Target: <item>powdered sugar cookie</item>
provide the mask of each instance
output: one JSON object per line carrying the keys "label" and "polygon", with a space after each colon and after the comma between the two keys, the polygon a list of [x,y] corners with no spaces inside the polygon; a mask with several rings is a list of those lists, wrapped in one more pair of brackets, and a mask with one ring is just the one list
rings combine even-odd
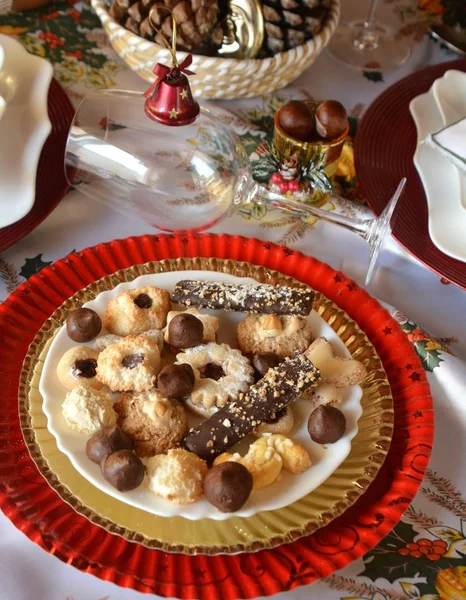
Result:
{"label": "powdered sugar cookie", "polygon": [[81,433],[92,434],[104,427],[110,427],[116,424],[116,415],[112,406],[112,401],[108,395],[100,391],[89,388],[83,386],[79,386],[68,392],[62,406],[62,413],[69,427]]}

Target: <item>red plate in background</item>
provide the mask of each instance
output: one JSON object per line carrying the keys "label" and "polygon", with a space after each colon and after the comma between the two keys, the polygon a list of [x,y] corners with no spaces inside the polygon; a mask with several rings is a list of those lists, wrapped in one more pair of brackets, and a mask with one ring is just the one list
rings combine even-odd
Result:
{"label": "red plate in background", "polygon": [[374,211],[378,215],[383,211],[389,199],[387,191],[395,189],[402,177],[407,177],[407,185],[404,193],[400,200],[393,232],[394,237],[413,255],[436,273],[466,290],[466,263],[446,255],[433,244],[428,232],[428,208],[423,186],[413,162],[417,141],[416,127],[409,111],[409,103],[415,97],[428,91],[436,79],[442,76],[447,70],[454,69],[466,72],[466,60],[457,60],[429,67],[406,77],[393,85],[380,95],[365,112],[358,129],[355,142],[355,166],[363,194]]}
{"label": "red plate in background", "polygon": [[52,127],[51,132],[44,145],[39,161],[36,179],[36,193],[33,207],[27,215],[17,222],[7,227],[0,228],[0,251],[4,250],[20,240],[38,226],[55,208],[69,189],[69,185],[65,178],[64,167],[64,155],[68,134],[75,111],[65,92],[54,78],[49,88],[48,103],[48,112]]}
{"label": "red plate in background", "polygon": [[[125,587],[162,596],[204,600],[250,598],[289,590],[327,576],[363,555],[387,535],[408,507],[420,486],[431,452],[433,437],[433,409],[429,386],[419,358],[399,326],[379,303],[344,275],[313,258],[271,243],[236,236],[206,234],[185,236],[165,235],[130,238],[99,245],[69,256],[44,269],[19,287],[0,307],[0,337],[9,350],[0,361],[0,377],[3,391],[0,414],[0,507],[15,526],[48,552],[86,572]],[[382,361],[392,388],[395,412],[395,430],[387,459],[367,492],[341,516],[313,534],[290,544],[252,554],[205,556],[169,554],[130,542],[101,528],[74,511],[47,483],[30,457],[22,435],[18,414],[18,383],[25,354],[32,339],[44,322],[68,297],[95,280],[126,267],[155,260],[199,256],[248,261],[292,276],[320,291],[344,310],[358,323],[375,347]]]}

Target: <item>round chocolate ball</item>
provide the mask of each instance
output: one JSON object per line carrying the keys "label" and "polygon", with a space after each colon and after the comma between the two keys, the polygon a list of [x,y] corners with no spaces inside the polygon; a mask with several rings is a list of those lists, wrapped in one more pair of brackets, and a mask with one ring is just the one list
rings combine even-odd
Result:
{"label": "round chocolate ball", "polygon": [[273,353],[265,353],[263,354],[257,354],[253,356],[252,361],[252,365],[255,370],[256,378],[258,380],[262,378],[266,374],[270,368],[276,367],[281,361],[280,357]]}
{"label": "round chocolate ball", "polygon": [[312,440],[320,444],[324,444],[333,443],[337,441],[344,435],[346,427],[346,420],[344,414],[338,409],[332,406],[325,405],[321,405],[314,410],[311,414],[308,421],[308,430]]}
{"label": "round chocolate ball", "polygon": [[342,135],[347,125],[348,119],[346,110],[340,102],[333,100],[328,100],[321,103],[316,110],[315,117],[315,121],[317,133],[325,140],[332,140],[337,138]]}
{"label": "round chocolate ball", "polygon": [[98,314],[90,308],[80,308],[69,313],[69,314],[66,320],[66,328],[68,336],[74,341],[81,343],[88,342],[94,339],[100,332],[102,328],[102,322]]}
{"label": "round chocolate ball", "polygon": [[132,450],[126,449],[122,449],[111,454],[101,462],[101,471],[106,480],[114,487],[118,490],[123,492],[132,490],[136,488],[142,483],[145,473],[145,469],[141,460]]}
{"label": "round chocolate ball", "polygon": [[203,339],[203,325],[200,319],[188,313],[182,313],[175,316],[170,322],[168,326],[168,343],[174,347],[180,349],[188,348],[196,346],[202,343]]}
{"label": "round chocolate ball", "polygon": [[190,394],[194,386],[195,377],[192,367],[187,364],[172,364],[164,367],[160,372],[157,378],[157,386],[162,395],[167,398],[181,399]]}
{"label": "round chocolate ball", "polygon": [[233,462],[225,462],[210,469],[205,478],[204,483],[204,492],[209,502],[222,512],[233,512],[239,510],[245,503],[249,497],[253,486],[253,479],[248,469],[239,463]]}
{"label": "round chocolate ball", "polygon": [[279,111],[278,118],[278,122],[283,131],[291,137],[301,141],[308,141],[315,128],[314,117],[311,111],[303,101],[291,100],[284,105]]}
{"label": "round chocolate ball", "polygon": [[89,459],[98,464],[99,464],[111,454],[119,450],[125,449],[132,450],[133,446],[132,440],[117,426],[107,427],[101,429],[92,435],[92,437],[88,439],[86,446],[86,453]]}

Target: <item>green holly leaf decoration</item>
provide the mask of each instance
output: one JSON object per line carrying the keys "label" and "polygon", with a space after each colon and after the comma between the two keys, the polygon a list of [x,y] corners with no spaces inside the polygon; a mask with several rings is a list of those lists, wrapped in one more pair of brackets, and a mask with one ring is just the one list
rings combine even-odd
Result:
{"label": "green holly leaf decoration", "polygon": [[380,544],[365,556],[364,561],[365,568],[361,574],[374,581],[378,578],[383,577],[392,583],[402,578],[416,578],[420,573],[428,579],[429,589],[425,593],[435,593],[434,581],[437,574],[440,570],[459,564],[456,560],[429,550],[430,557],[420,551],[413,539],[418,537],[418,532],[409,524],[401,521],[388,536],[384,538]]}
{"label": "green holly leaf decoration", "polygon": [[77,10],[67,1],[58,1],[51,5],[21,13],[8,13],[0,16],[0,33],[17,36],[25,48],[31,53],[50,60],[55,65],[55,76],[65,87],[79,80],[91,87],[109,87],[116,84],[114,74],[123,67],[111,60],[99,46],[101,23],[94,11],[84,5],[81,11]]}
{"label": "green holly leaf decoration", "polygon": [[268,183],[271,177],[277,170],[269,162],[261,160],[251,161],[251,167],[253,176],[255,180],[261,183]]}
{"label": "green holly leaf decoration", "polygon": [[42,253],[32,258],[26,258],[25,262],[20,271],[20,275],[26,279],[39,272],[45,267],[51,264],[52,261],[47,262],[42,260]]}
{"label": "green holly leaf decoration", "polygon": [[317,163],[322,160],[317,156],[315,160],[311,160],[307,166],[302,168],[302,178],[310,183],[315,190],[327,193],[331,193],[333,189],[332,183],[326,174],[322,165]]}
{"label": "green holly leaf decoration", "polygon": [[400,582],[400,585],[405,593],[411,598],[415,599],[420,597],[420,593],[419,590],[416,585],[406,582]]}
{"label": "green holly leaf decoration", "polygon": [[377,82],[383,82],[383,76],[381,72],[375,71],[363,71],[363,73],[364,77],[370,81]]}
{"label": "green holly leaf decoration", "polygon": [[259,135],[255,135],[250,133],[240,136],[241,141],[248,155],[251,155],[256,150],[259,145],[264,139]]}
{"label": "green holly leaf decoration", "polygon": [[267,212],[267,207],[262,205],[252,204],[247,204],[242,206],[241,206],[237,213],[245,219],[248,220],[254,219],[255,220],[260,220],[266,216]]}
{"label": "green holly leaf decoration", "polygon": [[271,176],[278,171],[280,164],[279,159],[274,147],[267,143],[263,143],[261,149],[260,155],[258,159],[251,161],[251,168],[254,179],[261,183],[268,183]]}

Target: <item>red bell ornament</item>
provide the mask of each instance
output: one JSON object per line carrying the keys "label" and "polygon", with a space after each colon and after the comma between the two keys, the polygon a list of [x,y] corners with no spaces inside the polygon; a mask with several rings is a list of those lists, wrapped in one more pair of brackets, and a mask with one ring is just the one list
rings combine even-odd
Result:
{"label": "red bell ornament", "polygon": [[176,56],[176,23],[171,10],[163,6],[154,6],[149,15],[150,24],[157,30],[153,23],[151,16],[152,11],[156,9],[166,9],[172,14],[173,23],[171,44],[164,38],[164,42],[172,56],[172,67],[158,63],[153,69],[156,79],[144,94],[146,98],[145,107],[145,113],[150,118],[168,126],[181,126],[190,124],[197,118],[200,112],[200,107],[193,97],[187,76],[195,73],[187,69],[192,62],[192,55],[188,54],[182,62],[178,63]]}

